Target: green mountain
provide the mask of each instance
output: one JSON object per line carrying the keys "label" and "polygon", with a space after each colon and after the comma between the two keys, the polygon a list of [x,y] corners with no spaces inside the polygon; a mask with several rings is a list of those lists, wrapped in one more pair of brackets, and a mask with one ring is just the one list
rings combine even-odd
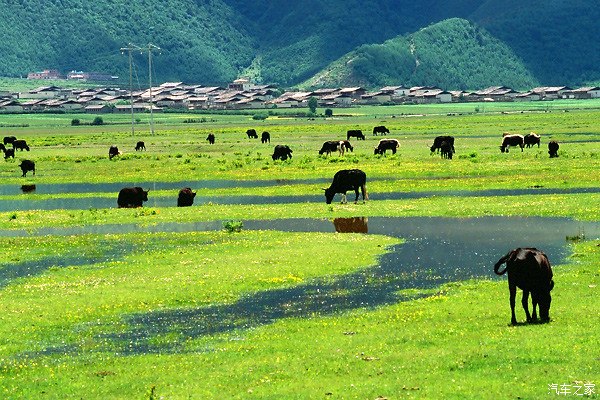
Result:
{"label": "green mountain", "polygon": [[435,85],[443,88],[456,89],[474,89],[497,85],[504,85],[517,88],[527,88],[538,84],[535,78],[510,48],[495,38],[485,30],[463,19],[454,18],[437,23],[406,36],[401,36],[376,45],[364,45],[347,54],[307,81],[303,86],[334,86],[339,85],[350,86],[355,85],[373,87],[400,84],[411,86]]}
{"label": "green mountain", "polygon": [[[0,76],[16,77],[44,69],[97,71],[128,77],[128,57],[119,50],[131,43],[144,47],[151,43],[160,47],[162,51],[153,53],[153,75],[156,81],[183,81],[191,83],[223,84],[246,73],[264,82],[290,86],[305,81],[339,58],[353,51],[366,54],[365,45],[396,46],[396,53],[376,46],[368,51],[370,57],[385,57],[378,62],[364,62],[355,73],[361,72],[360,79],[390,79],[394,76],[380,69],[366,71],[367,66],[387,65],[396,70],[401,69],[409,60],[399,37],[414,38],[420,63],[413,76],[438,79],[439,73],[425,68],[439,67],[424,50],[429,47],[434,52],[436,41],[444,41],[444,37],[460,42],[462,38],[452,30],[464,30],[468,47],[475,49],[472,38],[479,37],[494,43],[499,55],[515,57],[513,77],[520,76],[524,85],[530,79],[541,84],[575,85],[590,82],[600,82],[600,53],[594,51],[600,43],[600,31],[596,27],[600,14],[600,3],[588,0],[503,0],[304,0],[300,1],[278,0],[165,0],[161,1],[141,0],[0,0]],[[143,85],[148,74],[148,54],[142,51],[133,56],[136,78]],[[451,71],[447,88],[470,87],[474,84],[469,74],[458,71]],[[475,24],[465,28],[454,22],[443,32],[434,32],[437,23],[454,18],[465,19]],[[430,35],[443,35],[429,41],[420,30],[426,27]],[[496,52],[489,48],[491,43],[480,46],[491,58]],[[521,71],[517,64],[521,64],[532,77]],[[455,68],[463,68],[454,59]],[[451,51],[444,59],[454,57]]]}

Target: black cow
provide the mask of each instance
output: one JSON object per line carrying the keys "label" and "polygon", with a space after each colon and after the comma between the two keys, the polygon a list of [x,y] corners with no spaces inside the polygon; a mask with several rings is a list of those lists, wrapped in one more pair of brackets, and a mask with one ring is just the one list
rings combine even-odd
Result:
{"label": "black cow", "polygon": [[444,141],[441,143],[440,150],[441,158],[446,159],[452,159],[454,150],[453,146],[448,142]]}
{"label": "black cow", "polygon": [[381,139],[379,142],[378,146],[374,149],[374,154],[380,154],[384,155],[388,149],[392,151],[393,154],[396,154],[397,149],[400,147],[399,141],[396,139]]}
{"label": "black cow", "polygon": [[286,145],[276,145],[274,149],[274,152],[271,159],[275,160],[279,159],[283,161],[287,159],[288,157],[292,159],[292,153],[293,151]]}
{"label": "black cow", "polygon": [[520,150],[523,151],[524,145],[524,137],[521,135],[517,134],[513,134],[511,135],[507,135],[503,137],[503,140],[500,149],[502,153],[508,153],[509,151],[509,147],[512,146],[518,146],[522,149]]}
{"label": "black cow", "polygon": [[19,166],[21,168],[22,172],[22,177],[25,177],[28,171],[32,171],[34,176],[35,174],[35,162],[30,160],[23,160]]}
{"label": "black cow", "polygon": [[319,155],[325,154],[328,155],[332,152],[338,151],[341,156],[343,154],[342,145],[342,141],[339,141],[333,140],[331,141],[327,141],[323,143],[321,150],[319,150]]}
{"label": "black cow", "polygon": [[135,147],[135,151],[137,151],[146,150],[145,143],[142,141],[138,141]]}
{"label": "black cow", "polygon": [[140,187],[130,187],[121,189],[118,195],[117,203],[119,208],[125,208],[142,207],[143,203],[148,200],[148,194],[149,190],[145,191]]}
{"label": "black cow", "polygon": [[347,151],[353,152],[354,147],[351,144],[349,140],[342,140],[344,141],[340,141],[341,147],[341,148],[346,150]]}
{"label": "black cow", "polygon": [[209,133],[206,139],[209,143],[209,144],[213,145],[215,142],[215,135],[213,133]]}
{"label": "black cow", "polygon": [[362,170],[356,169],[349,170],[341,170],[336,173],[329,188],[324,188],[326,201],[330,205],[336,193],[342,193],[342,199],[341,203],[346,203],[346,192],[350,190],[354,190],[356,195],[355,204],[357,203],[359,195],[359,187],[361,190],[363,199],[363,203],[368,200],[368,196],[366,188],[366,174]]}
{"label": "black cow", "polygon": [[388,128],[384,126],[375,126],[373,129],[373,134],[375,137],[379,133],[383,135],[385,135],[390,132]]}
{"label": "black cow", "polygon": [[5,145],[0,143],[0,149],[3,153],[4,151],[5,153],[6,149]]}
{"label": "black cow", "polygon": [[348,130],[347,133],[347,139],[348,141],[351,137],[355,137],[360,140],[365,140],[365,137],[361,130]]}
{"label": "black cow", "polygon": [[246,132],[248,138],[256,138],[257,140],[258,136],[257,133],[255,129],[248,129]]}
{"label": "black cow", "polygon": [[15,153],[14,149],[5,149],[4,154],[4,156],[5,160],[6,160],[11,157],[14,159],[15,155]]}
{"label": "black cow", "polygon": [[539,149],[540,145],[540,136],[532,132],[524,136],[524,143],[527,148],[529,148],[536,144],[537,144]]}
{"label": "black cow", "polygon": [[454,142],[455,140],[453,136],[437,136],[434,140],[433,144],[430,148],[430,152],[433,153],[433,152],[441,150],[441,146],[443,142],[447,143],[451,146],[453,154],[455,152],[454,147]]}
{"label": "black cow", "polygon": [[114,145],[111,145],[109,149],[109,157],[110,161],[113,157],[120,155],[121,153],[118,149],[118,147]]}
{"label": "black cow", "polygon": [[23,150],[30,151],[30,147],[27,145],[26,141],[21,139],[22,140],[16,140],[12,142],[13,146],[13,149],[18,150],[16,149],[23,151]]}
{"label": "black cow", "polygon": [[548,143],[548,152],[550,156],[550,158],[558,157],[559,143],[553,140]]}
{"label": "black cow", "polygon": [[[536,308],[539,304],[540,319],[545,322],[550,321],[549,312],[551,301],[551,297],[550,292],[554,286],[553,275],[550,263],[546,255],[541,251],[534,248],[517,248],[509,252],[496,263],[494,267],[494,272],[500,276],[508,271],[508,282],[510,295],[511,321],[513,325],[517,324],[515,312],[515,301],[517,287],[523,290],[522,305],[525,311],[527,322],[537,321]],[[530,292],[532,296],[533,313],[530,315],[528,307],[528,300]],[[499,271],[500,266],[506,262],[506,269]]]}
{"label": "black cow", "polygon": [[3,143],[4,145],[13,143],[16,139],[17,140],[15,136],[5,136],[3,139]]}
{"label": "black cow", "polygon": [[270,143],[270,133],[266,131],[263,131],[261,137],[261,142],[264,143]]}
{"label": "black cow", "polygon": [[187,187],[180,190],[178,196],[177,202],[177,206],[180,207],[192,206],[196,193],[192,192],[191,188]]}

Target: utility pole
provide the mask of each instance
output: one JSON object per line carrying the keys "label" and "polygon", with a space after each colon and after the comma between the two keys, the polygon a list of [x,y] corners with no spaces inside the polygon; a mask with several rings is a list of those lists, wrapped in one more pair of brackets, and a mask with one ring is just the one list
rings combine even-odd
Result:
{"label": "utility pole", "polygon": [[132,136],[134,136],[134,123],[135,123],[134,119],[133,98],[133,91],[132,56],[132,51],[141,51],[141,48],[131,43],[128,43],[127,47],[122,48],[120,49],[122,54],[126,51],[128,52],[129,66],[129,82],[130,96],[131,118],[131,124],[132,122],[131,128]]}
{"label": "utility pole", "polygon": [[153,111],[153,107],[152,86],[152,50],[161,50],[159,47],[151,43],[149,43],[147,48],[148,52],[149,75],[149,85],[150,107],[150,124],[151,134],[154,135]]}

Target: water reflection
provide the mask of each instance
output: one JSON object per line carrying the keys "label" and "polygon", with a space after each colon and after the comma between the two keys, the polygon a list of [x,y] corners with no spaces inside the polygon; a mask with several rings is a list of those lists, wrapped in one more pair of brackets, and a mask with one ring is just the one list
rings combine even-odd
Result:
{"label": "water reflection", "polygon": [[368,217],[353,217],[351,218],[334,218],[333,222],[336,232],[341,233],[368,233]]}

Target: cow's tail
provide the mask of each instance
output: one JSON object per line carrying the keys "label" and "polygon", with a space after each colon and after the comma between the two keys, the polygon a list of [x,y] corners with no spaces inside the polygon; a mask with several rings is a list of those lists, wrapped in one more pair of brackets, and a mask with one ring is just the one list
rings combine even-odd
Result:
{"label": "cow's tail", "polygon": [[512,253],[513,252],[509,252],[509,253],[500,259],[494,266],[494,272],[498,275],[503,275],[506,273],[507,269],[508,268],[505,268],[501,271],[499,270],[501,265],[505,263],[508,259]]}
{"label": "cow's tail", "polygon": [[363,197],[363,201],[367,201],[368,199],[368,194],[366,184],[363,184],[361,190],[362,188]]}

